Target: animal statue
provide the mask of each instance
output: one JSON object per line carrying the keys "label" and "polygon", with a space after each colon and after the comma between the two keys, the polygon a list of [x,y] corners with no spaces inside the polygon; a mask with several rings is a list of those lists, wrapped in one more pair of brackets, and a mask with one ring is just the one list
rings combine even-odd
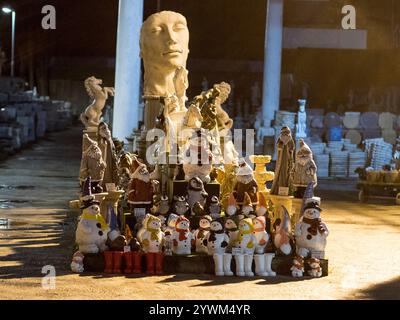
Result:
{"label": "animal statue", "polygon": [[106,87],[102,88],[103,81],[92,76],[92,77],[86,79],[84,83],[87,92],[90,98],[94,99],[93,103],[89,106],[86,109],[81,115],[80,118],[82,122],[86,128],[93,127],[98,127],[100,123],[100,119],[102,115],[102,111],[109,96],[109,95],[114,96],[115,92],[114,88],[110,87]]}

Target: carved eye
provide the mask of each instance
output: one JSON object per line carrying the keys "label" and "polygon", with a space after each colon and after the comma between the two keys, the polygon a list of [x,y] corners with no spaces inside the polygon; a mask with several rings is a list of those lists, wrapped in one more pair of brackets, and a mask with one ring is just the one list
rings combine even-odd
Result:
{"label": "carved eye", "polygon": [[151,32],[154,34],[159,33],[162,31],[162,28],[158,26],[153,28],[152,28]]}
{"label": "carved eye", "polygon": [[182,23],[178,23],[174,25],[174,31],[178,31],[185,30],[187,29],[186,25]]}

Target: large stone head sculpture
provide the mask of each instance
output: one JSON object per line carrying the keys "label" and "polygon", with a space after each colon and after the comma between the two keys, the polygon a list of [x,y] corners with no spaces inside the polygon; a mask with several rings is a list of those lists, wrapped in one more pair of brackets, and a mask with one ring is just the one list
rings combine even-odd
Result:
{"label": "large stone head sculpture", "polygon": [[141,31],[140,45],[142,58],[144,63],[145,74],[144,79],[144,96],[165,96],[175,93],[174,82],[174,76],[177,69],[181,68],[185,68],[189,52],[189,33],[186,18],[178,13],[170,11],[163,11],[152,15],[144,22]]}

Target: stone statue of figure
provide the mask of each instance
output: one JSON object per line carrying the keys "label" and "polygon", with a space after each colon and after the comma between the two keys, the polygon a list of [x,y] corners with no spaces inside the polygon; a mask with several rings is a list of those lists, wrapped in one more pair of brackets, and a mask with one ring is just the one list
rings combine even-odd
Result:
{"label": "stone statue of figure", "polygon": [[[171,94],[175,94],[181,99],[185,99],[185,92],[188,85],[187,80],[187,76],[186,65],[189,52],[189,33],[186,18],[178,13],[170,11],[163,11],[152,15],[143,23],[141,31],[140,41],[141,57],[143,60],[145,73],[144,74],[144,96],[162,97],[166,97]],[[178,83],[178,88],[175,87]]]}
{"label": "stone statue of figure", "polygon": [[277,160],[275,170],[275,176],[272,187],[270,193],[274,195],[278,195],[280,187],[290,187],[290,178],[294,163],[294,156],[295,144],[291,134],[291,131],[289,127],[282,127],[281,132],[276,144],[277,152]]}
{"label": "stone statue of figure", "polygon": [[231,87],[228,83],[222,82],[221,83],[214,85],[214,88],[219,91],[219,95],[216,97],[215,101],[217,116],[218,131],[219,130],[231,129],[233,126],[233,121],[229,116],[227,112],[222,108],[222,106],[228,99],[231,92]]}
{"label": "stone statue of figure", "polygon": [[298,101],[299,105],[299,109],[297,118],[296,131],[296,139],[300,139],[308,137],[307,136],[307,131],[306,133],[307,127],[307,122],[306,107],[305,109],[306,104],[306,100],[304,99],[299,99]]}
{"label": "stone statue of figure", "polygon": [[261,91],[258,82],[255,82],[251,88],[251,104],[253,107],[257,107],[260,106],[261,95]]}
{"label": "stone statue of figure", "polygon": [[117,186],[119,182],[118,173],[118,161],[113,140],[112,141],[112,136],[107,124],[103,122],[99,124],[98,133],[98,145],[102,153],[102,157],[106,165],[103,179],[102,184],[103,190],[106,190],[106,184],[113,183]]}

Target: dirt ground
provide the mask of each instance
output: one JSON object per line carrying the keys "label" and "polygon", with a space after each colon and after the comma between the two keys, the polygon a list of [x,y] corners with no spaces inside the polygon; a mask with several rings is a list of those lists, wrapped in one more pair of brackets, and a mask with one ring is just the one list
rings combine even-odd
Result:
{"label": "dirt ground", "polygon": [[[8,226],[0,225],[0,299],[170,299],[382,299],[400,299],[400,207],[389,201],[358,204],[354,181],[320,181],[319,193],[323,199],[323,217],[330,230],[327,251],[330,267],[328,277],[317,279],[306,278],[299,280],[279,276],[273,279],[228,277],[222,278],[205,275],[176,275],[147,277],[135,276],[112,276],[97,274],[76,275],[68,271],[73,244],[75,212],[68,209],[68,201],[77,197],[77,182],[80,154],[80,128],[74,128],[67,131],[53,134],[46,139],[0,164],[0,219],[11,219]],[[42,268],[47,265],[54,266],[56,271],[55,288],[49,290],[42,287],[43,279]]]}

